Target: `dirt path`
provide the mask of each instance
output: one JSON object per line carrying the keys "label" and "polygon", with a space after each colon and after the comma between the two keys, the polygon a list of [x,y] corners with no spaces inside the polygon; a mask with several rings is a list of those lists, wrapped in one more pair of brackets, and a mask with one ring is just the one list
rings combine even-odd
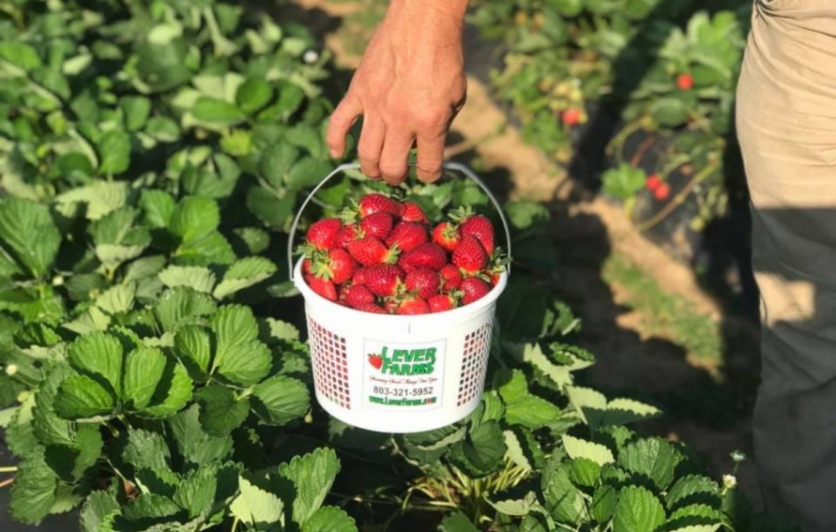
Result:
{"label": "dirt path", "polygon": [[[468,80],[468,103],[453,125],[448,157],[464,156],[479,163],[481,172],[509,179],[511,197],[524,197],[549,203],[556,210],[555,239],[562,260],[556,269],[555,287],[583,320],[580,344],[597,355],[599,361],[589,376],[590,384],[610,393],[639,396],[660,405],[670,415],[650,428],[669,437],[685,440],[706,456],[715,476],[725,473],[733,466],[728,454],[735,449],[749,450],[747,398],[741,399],[739,389],[743,384],[712,366],[702,367],[672,339],[649,336],[641,326],[647,317],[623,307],[631,295],[629,287],[603,281],[602,272],[613,255],[634,264],[651,276],[663,291],[683,297],[696,313],[708,316],[719,324],[724,319],[720,304],[702,290],[691,268],[676,261],[636,231],[621,209],[576,188],[540,151],[524,143],[516,129],[509,125],[505,112],[491,99],[486,85],[472,74]],[[335,53],[339,66],[350,69],[356,67],[368,28],[357,25],[356,18],[340,27],[340,19],[362,11],[368,19],[380,5],[380,1],[336,2],[325,0],[300,0],[299,4],[311,12],[311,25],[326,30],[326,43]],[[752,362],[756,355],[751,336],[731,325],[717,328],[724,336],[724,367],[739,368],[746,376],[752,372]],[[484,71],[489,52],[468,30],[469,71]],[[746,462],[738,475],[741,486],[757,503],[756,477],[751,462]]]}

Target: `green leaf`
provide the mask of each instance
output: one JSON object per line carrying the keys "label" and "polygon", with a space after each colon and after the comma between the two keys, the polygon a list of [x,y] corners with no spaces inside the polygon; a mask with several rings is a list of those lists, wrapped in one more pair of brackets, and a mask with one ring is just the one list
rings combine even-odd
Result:
{"label": "green leaf", "polygon": [[583,8],[583,4],[582,0],[553,0],[551,3],[561,16],[569,18],[578,16],[581,12]]}
{"label": "green leaf", "polygon": [[128,440],[122,452],[122,460],[137,470],[142,469],[147,469],[161,471],[168,470],[170,466],[170,453],[165,439],[160,433],[129,427],[128,432]]}
{"label": "green leaf", "polygon": [[99,228],[99,232],[105,229],[113,235],[108,238],[101,238],[104,234],[96,238],[97,243],[117,243],[121,242],[120,234],[123,237],[133,220],[134,211],[130,209],[123,209],[127,204],[129,192],[127,184],[123,182],[113,182],[97,181],[90,185],[83,187],[72,189],[56,197],[60,205],[70,205],[78,203],[86,204],[86,217],[90,220],[99,220],[116,211],[120,211],[108,222],[104,222],[100,225],[112,224],[114,228],[107,227]]}
{"label": "green leaf", "polygon": [[221,300],[241,290],[252,286],[268,278],[276,272],[277,268],[272,262],[265,258],[261,257],[249,257],[239,260],[232,264],[225,274],[223,279],[214,290],[214,298]]}
{"label": "green leaf", "polygon": [[42,66],[42,62],[35,49],[30,45],[20,42],[0,42],[0,60],[8,62],[15,66],[27,71],[31,71]]}
{"label": "green leaf", "polygon": [[615,459],[611,451],[603,445],[583,440],[564,434],[562,437],[562,441],[567,454],[574,459],[583,458],[588,459],[600,466],[610,463],[615,463]]}
{"label": "green leaf", "polygon": [[535,429],[543,427],[560,420],[562,414],[560,408],[546,400],[533,395],[529,395],[521,399],[512,403],[506,404],[505,413],[505,418],[508,423],[514,425],[520,425]]}
{"label": "green leaf", "polygon": [[173,234],[177,235],[185,242],[191,242],[212,232],[217,229],[220,223],[220,213],[217,203],[210,198],[193,196],[183,199],[173,212],[169,228]]}
{"label": "green leaf", "polygon": [[253,392],[254,401],[253,408],[262,420],[272,425],[283,425],[306,414],[310,407],[310,398],[307,386],[302,382],[292,378],[281,376],[275,376],[256,385]]}
{"label": "green leaf", "polygon": [[457,512],[444,518],[441,523],[439,529],[442,532],[479,532],[475,525],[461,512]]}
{"label": "green leaf", "polygon": [[646,174],[642,169],[634,168],[627,163],[623,163],[616,168],[609,169],[602,174],[603,186],[603,192],[608,196],[625,201],[635,197],[645,186]]}
{"label": "green leaf", "polygon": [[154,309],[156,316],[165,331],[172,332],[185,325],[199,323],[206,317],[216,312],[216,302],[208,295],[199,293],[187,287],[178,287],[167,291],[160,297]]}
{"label": "green leaf", "polygon": [[536,495],[533,491],[529,491],[523,498],[501,500],[495,497],[494,499],[487,501],[501,514],[519,517],[525,516],[531,512],[535,505],[539,506]]}
{"label": "green leaf", "polygon": [[258,486],[242,475],[239,479],[240,494],[235,498],[230,506],[230,510],[235,517],[243,522],[254,526],[258,529],[264,529],[265,525],[278,523],[282,523],[284,519],[284,505],[282,500],[276,495]]}
{"label": "green leaf", "polygon": [[655,532],[665,521],[665,513],[661,502],[647,489],[637,486],[627,486],[620,491],[613,522],[613,532]]}
{"label": "green leaf", "polygon": [[292,189],[298,190],[314,186],[330,173],[332,168],[329,163],[309,157],[306,157],[299,160],[291,169],[286,179],[287,186]]}
{"label": "green leaf", "polygon": [[295,456],[289,464],[283,464],[279,466],[279,474],[293,482],[296,492],[292,502],[292,518],[298,524],[304,524],[322,504],[330,490],[340,468],[340,463],[334,451],[330,449],[320,448],[302,456]]}
{"label": "green leaf", "polygon": [[215,436],[226,436],[245,421],[250,411],[249,398],[238,399],[232,390],[224,386],[213,384],[200,390],[194,396],[200,406],[200,422],[208,434]]}
{"label": "green leaf", "polygon": [[293,325],[289,323],[271,318],[267,318],[263,320],[263,322],[267,329],[269,336],[269,340],[264,340],[272,344],[271,340],[283,340],[292,341],[299,340],[300,334],[298,329]]}
{"label": "green leaf", "polygon": [[55,407],[58,414],[67,419],[82,419],[111,414],[115,406],[115,399],[111,392],[106,389],[98,382],[84,375],[70,375],[60,386],[56,400]]}
{"label": "green leaf", "polygon": [[658,417],[662,412],[658,408],[633,400],[621,398],[617,398],[609,402],[607,406],[607,411],[602,424],[605,425],[624,425],[638,421],[642,421]]}
{"label": "green leaf", "polygon": [[125,518],[129,521],[137,522],[143,529],[159,521],[157,518],[171,517],[180,511],[173,501],[167,497],[152,493],[145,493],[122,508],[122,512]]}
{"label": "green leaf", "polygon": [[586,512],[587,512],[585,500],[579,490],[574,486],[569,477],[567,468],[563,465],[558,457],[553,457],[544,470],[541,479],[541,487],[545,501],[545,506],[549,513],[556,521],[570,524],[574,526],[587,520]]}
{"label": "green leaf", "polygon": [[221,437],[212,436],[205,432],[199,420],[199,406],[195,404],[170,419],[169,424],[180,454],[186,461],[202,467],[224,459],[232,452],[233,442],[231,436]]}
{"label": "green leaf", "polygon": [[662,438],[650,438],[636,441],[627,445],[618,456],[618,466],[651,479],[660,490],[666,489],[673,480],[675,469],[679,461],[680,457],[672,444]]}
{"label": "green leaf", "polygon": [[168,143],[172,143],[181,139],[181,132],[179,124],[168,117],[154,116],[149,119],[145,129],[145,133],[159,142]]}
{"label": "green leaf", "polygon": [[236,96],[236,102],[240,110],[247,114],[252,114],[261,109],[271,101],[273,97],[273,89],[267,81],[259,77],[253,77],[247,79],[238,89]]}
{"label": "green leaf", "polygon": [[129,353],[125,360],[125,371],[122,389],[122,399],[128,409],[136,411],[145,409],[149,405],[166,368],[166,357],[158,348],[141,347]]}
{"label": "green leaf", "polygon": [[153,396],[149,406],[142,410],[142,414],[160,418],[172,415],[184,408],[192,397],[193,384],[185,368],[174,360],[168,358],[166,370]]}
{"label": "green leaf", "polygon": [[575,458],[570,463],[570,480],[577,485],[591,488],[596,486],[600,478],[601,472],[601,465],[590,459],[586,458]]}
{"label": "green leaf", "polygon": [[119,313],[126,313],[133,309],[135,302],[136,286],[132,283],[113,286],[96,298],[96,305],[103,311],[111,315]]}
{"label": "green leaf", "polygon": [[247,117],[244,113],[234,105],[228,102],[219,99],[202,96],[195,102],[191,112],[195,119],[206,123],[227,126],[233,126],[243,121]]}
{"label": "green leaf", "polygon": [[123,358],[123,346],[117,337],[105,333],[91,333],[77,338],[69,347],[69,361],[73,367],[82,373],[101,376],[109,385],[114,394],[118,394],[121,390],[121,381]]}
{"label": "green leaf", "polygon": [[704,502],[717,499],[719,495],[719,488],[716,482],[707,477],[699,475],[690,475],[679,478],[670,488],[665,495],[665,502],[667,507],[672,510],[680,506],[690,504],[697,502]]}
{"label": "green leaf", "polygon": [[268,226],[275,229],[283,229],[285,224],[292,213],[296,202],[297,194],[286,191],[282,196],[278,197],[271,191],[264,188],[256,187],[251,187],[247,193],[246,205],[249,210],[263,222]]}
{"label": "green leaf", "polygon": [[87,497],[81,510],[80,519],[80,527],[82,532],[103,532],[102,524],[108,516],[119,512],[120,507],[119,503],[113,495],[105,491],[94,491]]}
{"label": "green leaf", "polygon": [[46,464],[42,450],[37,450],[28,455],[20,464],[11,488],[9,510],[12,516],[17,520],[25,524],[38,525],[50,512],[56,501],[56,491],[58,487],[58,480]]}
{"label": "green leaf", "polygon": [[202,267],[170,266],[159,273],[159,278],[164,285],[170,288],[181,286],[189,287],[198,292],[207,293],[211,293],[216,281],[214,273],[207,268]]}
{"label": "green leaf", "polygon": [[684,100],[680,98],[672,97],[664,97],[655,100],[651,103],[650,112],[654,120],[664,127],[677,127],[685,123],[688,118],[689,109]]}
{"label": "green leaf", "polygon": [[318,509],[302,526],[301,532],[358,532],[357,526],[354,520],[343,510],[339,508],[331,506],[325,506]]}
{"label": "green leaf", "polygon": [[505,443],[507,450],[506,454],[513,463],[519,467],[527,471],[531,471],[533,468],[527,456],[517,435],[512,430],[505,430],[503,433]]}
{"label": "green leaf", "polygon": [[481,424],[469,431],[465,440],[459,442],[452,448],[454,460],[473,477],[480,477],[495,471],[501,464],[506,451],[502,430],[497,421],[492,420]]}
{"label": "green leaf", "polygon": [[151,102],[148,98],[141,96],[125,96],[120,100],[119,104],[125,116],[125,126],[128,131],[137,131],[143,128],[147,122],[151,111]]}
{"label": "green leaf", "polygon": [[167,227],[176,208],[174,198],[166,192],[159,190],[144,190],[140,198],[140,206],[143,212],[145,224],[154,228],[162,228]]}
{"label": "green leaf", "polygon": [[205,380],[209,370],[211,360],[212,340],[208,331],[200,327],[194,326],[187,326],[178,330],[175,336],[175,345],[181,360],[194,376],[199,376],[201,380]]}
{"label": "green leaf", "polygon": [[187,510],[190,518],[194,518],[207,513],[214,503],[218,485],[218,473],[217,468],[201,468],[196,470],[190,471],[180,483],[173,500],[182,508]]}
{"label": "green leaf", "polygon": [[184,244],[180,246],[176,253],[176,260],[178,264],[203,266],[214,265],[227,265],[232,263],[236,258],[231,246],[222,234],[216,230],[198,239]]}
{"label": "green leaf", "polygon": [[216,336],[217,347],[213,365],[222,376],[234,382],[245,385],[256,383],[266,376],[272,366],[272,360],[269,348],[257,340],[258,332],[258,326],[250,308],[239,305],[224,306],[212,317],[210,325]]}
{"label": "green leaf", "polygon": [[55,260],[61,241],[61,236],[50,215],[48,207],[31,201],[10,196],[0,197],[0,256],[4,245],[8,246],[19,261],[29,269],[36,278],[45,274]]}
{"label": "green leaf", "polygon": [[618,488],[608,484],[604,484],[595,490],[590,510],[592,516],[597,522],[602,524],[609,523],[615,512],[618,500]]}
{"label": "green leaf", "polygon": [[129,136],[124,131],[118,130],[112,130],[104,133],[97,143],[97,149],[100,162],[99,167],[99,172],[105,175],[118,175],[128,170],[130,163],[130,159],[131,145]]}
{"label": "green leaf", "polygon": [[280,190],[285,184],[286,177],[299,157],[300,153],[299,149],[285,142],[278,142],[265,150],[259,162],[259,170],[261,174],[276,190]]}

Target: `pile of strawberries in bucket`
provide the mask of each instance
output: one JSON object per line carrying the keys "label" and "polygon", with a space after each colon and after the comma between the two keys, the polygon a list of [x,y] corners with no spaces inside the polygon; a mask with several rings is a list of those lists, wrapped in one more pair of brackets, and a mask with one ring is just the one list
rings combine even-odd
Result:
{"label": "pile of strawberries in bucket", "polygon": [[498,282],[507,261],[500,248],[495,246],[493,225],[489,219],[468,209],[459,209],[448,214],[448,219],[433,225],[418,204],[371,192],[363,196],[356,205],[343,212],[341,218],[325,218],[314,223],[308,228],[306,241],[301,247],[304,257],[302,271],[306,282],[314,292],[333,302],[365,312],[412,315],[442,312],[475,302],[489,293]]}

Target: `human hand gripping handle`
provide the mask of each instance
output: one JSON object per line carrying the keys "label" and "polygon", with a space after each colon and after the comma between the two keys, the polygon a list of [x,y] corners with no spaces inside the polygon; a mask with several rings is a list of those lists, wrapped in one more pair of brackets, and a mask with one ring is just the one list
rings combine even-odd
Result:
{"label": "human hand gripping handle", "polygon": [[360,115],[364,118],[358,145],[359,163],[364,174],[371,178],[381,178],[394,185],[402,183],[407,177],[409,150],[417,143],[417,177],[423,181],[432,182],[441,176],[446,135],[452,120],[464,104],[466,93],[462,36],[467,0],[392,0],[385,16],[369,44],[345,96],[332,115],[327,134],[327,142],[332,156],[338,158],[344,154],[348,131]]}

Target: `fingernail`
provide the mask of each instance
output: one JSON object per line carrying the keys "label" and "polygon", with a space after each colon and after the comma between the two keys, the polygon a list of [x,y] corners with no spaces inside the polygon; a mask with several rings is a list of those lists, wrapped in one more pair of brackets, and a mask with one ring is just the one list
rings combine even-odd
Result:
{"label": "fingernail", "polygon": [[330,154],[332,158],[337,158],[341,155],[339,151],[337,150],[332,148],[331,150],[330,148]]}

